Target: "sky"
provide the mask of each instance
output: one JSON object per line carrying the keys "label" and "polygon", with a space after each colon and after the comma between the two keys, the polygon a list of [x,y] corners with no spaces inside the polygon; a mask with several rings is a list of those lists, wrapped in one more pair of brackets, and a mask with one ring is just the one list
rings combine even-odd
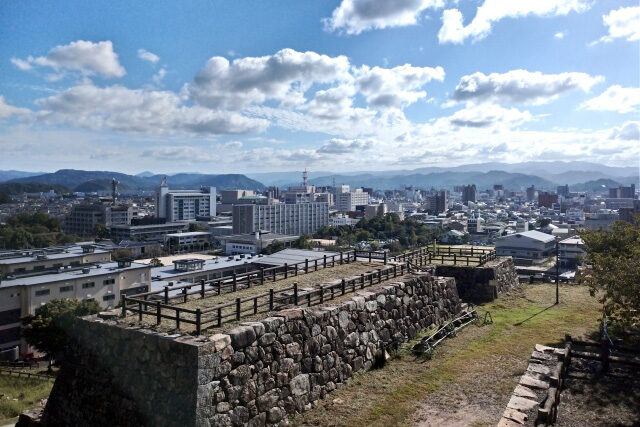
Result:
{"label": "sky", "polygon": [[127,172],[156,172],[246,173],[308,169],[335,171],[408,169],[495,161],[512,163],[530,160],[586,160],[614,166],[637,166],[640,162],[640,9],[637,0],[482,0],[186,1],[42,1],[0,2],[0,170],[52,171],[65,168]]}

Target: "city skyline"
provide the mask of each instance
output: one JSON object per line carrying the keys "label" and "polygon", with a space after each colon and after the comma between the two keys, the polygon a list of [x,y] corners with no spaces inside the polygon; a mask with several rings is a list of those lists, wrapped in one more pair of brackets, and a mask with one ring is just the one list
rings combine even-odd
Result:
{"label": "city skyline", "polygon": [[448,166],[495,161],[512,163],[530,160],[584,160],[616,166],[636,166],[640,157],[640,90],[638,86],[640,7],[633,2],[568,0],[527,2],[404,0],[382,7],[369,0],[343,0],[318,4],[307,2],[288,9],[284,3],[225,3],[218,7],[192,2],[154,7],[149,3],[110,3],[2,4],[0,38],[13,42],[0,45],[0,146],[3,152],[0,169],[51,171],[64,168],[108,170],[136,173],[147,170],[168,172],[241,173],[310,169],[335,171],[412,169],[424,166]]}

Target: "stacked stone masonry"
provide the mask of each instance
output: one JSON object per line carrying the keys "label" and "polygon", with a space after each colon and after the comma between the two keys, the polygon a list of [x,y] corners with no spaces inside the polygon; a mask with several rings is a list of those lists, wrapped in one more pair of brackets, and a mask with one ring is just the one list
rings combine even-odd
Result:
{"label": "stacked stone masonry", "polygon": [[488,262],[481,267],[477,267],[457,265],[437,265],[435,274],[439,276],[451,277],[455,278],[459,296],[462,300],[478,303],[492,301],[498,296],[518,286],[519,282],[518,276],[512,258],[508,257],[501,257]]}
{"label": "stacked stone masonry", "polygon": [[377,351],[391,344],[413,338],[419,331],[450,318],[460,311],[462,305],[453,278],[433,277],[430,273],[419,273],[371,289],[333,306],[287,309],[259,322],[245,323],[227,332],[205,337],[173,336],[133,327],[125,328],[113,321],[92,317],[78,321],[74,333],[77,338],[55,384],[42,420],[43,425],[174,425],[185,426],[278,425],[289,415],[306,410],[316,401],[342,385],[356,373],[372,368]]}
{"label": "stacked stone masonry", "polygon": [[520,379],[497,426],[500,427],[542,426],[553,425],[555,421],[560,392],[570,356],[570,348],[559,349],[536,344],[535,349],[531,356],[527,369]]}

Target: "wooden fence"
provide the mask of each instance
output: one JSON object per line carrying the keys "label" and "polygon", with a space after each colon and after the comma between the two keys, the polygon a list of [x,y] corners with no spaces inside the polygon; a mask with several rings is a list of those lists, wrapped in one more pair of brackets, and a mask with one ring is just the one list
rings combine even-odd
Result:
{"label": "wooden fence", "polygon": [[50,375],[39,373],[24,371],[16,370],[14,369],[0,368],[0,374],[18,376],[18,377],[37,378],[44,379],[55,380],[55,375]]}
{"label": "wooden fence", "polygon": [[318,305],[359,289],[363,289],[406,274],[409,268],[406,264],[399,263],[385,266],[349,279],[342,279],[339,283],[313,286],[309,288],[299,288],[297,282],[289,287],[277,290],[269,289],[269,291],[244,298],[238,298],[234,301],[203,309],[191,309],[165,304],[160,301],[145,300],[127,297],[128,304],[123,307],[123,311],[128,310],[138,315],[139,320],[143,321],[143,316],[151,316],[159,325],[164,318],[175,322],[175,326],[179,329],[181,324],[187,324],[194,325],[196,334],[209,327],[219,327],[223,324],[258,314],[271,312],[291,305],[296,306],[300,305],[309,306]]}
{"label": "wooden fence", "polygon": [[[482,265],[489,260],[495,258],[495,251],[452,251],[432,253],[428,247],[419,249],[393,257],[385,251],[350,251],[313,260],[256,270],[241,274],[234,273],[229,277],[172,287],[166,286],[161,290],[143,293],[130,296],[122,295],[122,317],[126,316],[128,311],[138,315],[139,321],[143,321],[143,316],[152,316],[158,325],[165,319],[175,322],[177,330],[184,324],[194,325],[197,335],[205,328],[214,326],[218,327],[226,322],[239,320],[243,317],[269,312],[290,304],[296,305],[303,304],[308,305],[321,304],[327,299],[333,299],[347,291],[372,285],[381,281],[383,276],[387,280],[409,272],[412,266],[419,267],[437,262],[467,265]],[[335,266],[359,260],[382,261],[384,266],[376,271],[363,274],[357,279],[343,280],[342,284],[299,290],[296,284],[289,288],[266,292],[204,309],[192,309],[181,306],[191,298],[201,299],[258,286]],[[392,260],[394,265],[388,265]]]}

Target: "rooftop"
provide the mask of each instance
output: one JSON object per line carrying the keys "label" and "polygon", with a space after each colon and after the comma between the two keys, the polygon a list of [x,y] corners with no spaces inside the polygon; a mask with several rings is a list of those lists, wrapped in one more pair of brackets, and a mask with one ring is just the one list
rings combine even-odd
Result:
{"label": "rooftop", "polygon": [[130,266],[119,268],[117,262],[110,262],[102,264],[91,266],[78,267],[65,269],[58,273],[51,273],[13,279],[5,279],[0,282],[0,288],[7,288],[17,286],[32,286],[50,283],[77,279],[83,277],[93,277],[112,274],[117,272],[150,268],[146,265],[137,263],[131,263]]}

